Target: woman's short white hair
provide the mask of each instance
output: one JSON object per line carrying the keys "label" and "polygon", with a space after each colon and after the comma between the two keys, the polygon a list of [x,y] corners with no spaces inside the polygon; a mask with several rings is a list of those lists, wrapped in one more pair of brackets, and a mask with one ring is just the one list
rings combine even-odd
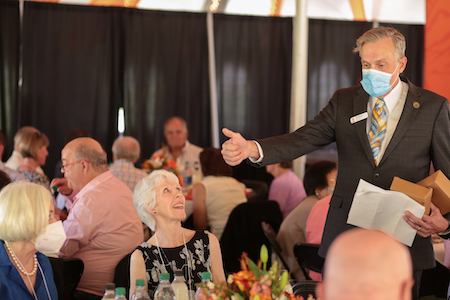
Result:
{"label": "woman's short white hair", "polygon": [[134,204],[141,219],[153,232],[156,228],[156,221],[153,216],[148,210],[152,210],[156,206],[157,196],[157,190],[160,185],[165,182],[173,182],[179,184],[179,180],[177,176],[171,172],[166,170],[155,170],[146,177],[139,181],[134,190],[133,196],[134,200]]}
{"label": "woman's short white hair", "polygon": [[9,184],[2,189],[0,193],[0,239],[11,242],[24,241],[30,241],[34,243],[38,235],[43,233],[49,221],[49,211],[52,200],[50,192],[44,187],[40,185],[23,181],[17,181]]}

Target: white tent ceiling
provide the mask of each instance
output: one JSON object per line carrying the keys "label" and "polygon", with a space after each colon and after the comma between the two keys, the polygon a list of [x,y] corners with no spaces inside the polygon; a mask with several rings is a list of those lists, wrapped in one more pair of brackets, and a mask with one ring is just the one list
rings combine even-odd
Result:
{"label": "white tent ceiling", "polygon": [[[296,2],[307,1],[306,5],[307,17],[317,19],[348,20],[356,20],[355,15],[358,11],[364,16],[364,20],[371,21],[416,24],[425,24],[426,18],[426,0],[58,0],[55,1],[60,3],[89,5],[134,6],[141,9],[198,12],[206,12],[213,3],[218,7],[217,12],[229,14],[255,15],[264,16],[274,15],[292,17],[296,14]],[[48,0],[54,2],[54,0]]]}

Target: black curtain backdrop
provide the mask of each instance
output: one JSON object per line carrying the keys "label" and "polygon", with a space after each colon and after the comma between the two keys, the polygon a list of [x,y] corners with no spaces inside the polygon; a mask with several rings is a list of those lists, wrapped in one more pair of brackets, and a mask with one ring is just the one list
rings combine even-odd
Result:
{"label": "black curtain backdrop", "polygon": [[412,83],[418,86],[423,87],[423,76],[424,48],[424,25],[409,25],[401,24],[385,23],[381,23],[380,26],[385,26],[394,28],[401,32],[405,36],[406,42],[406,56],[408,60],[406,69],[403,74],[410,79]]}
{"label": "black curtain backdrop", "polygon": [[[108,153],[117,133],[117,109],[124,105],[126,117],[126,135],[136,136],[142,146],[141,158],[148,158],[163,142],[163,121],[174,114],[184,117],[188,121],[190,142],[204,147],[211,146],[211,141],[206,14],[153,11],[123,8],[69,5],[25,1],[23,41],[23,96],[19,98],[17,84],[18,79],[20,34],[18,2],[0,0],[0,126],[8,137],[9,147],[3,156],[5,161],[11,153],[13,136],[19,127],[27,125],[35,126],[48,135],[50,140],[49,155],[44,169],[51,178],[68,132],[74,128],[83,128],[89,131],[103,146]],[[288,132],[289,128],[292,52],[292,18],[234,16],[215,14],[214,21],[219,117],[219,127],[227,127],[239,131],[247,138],[259,138]],[[326,103],[336,89],[357,84],[360,77],[359,57],[351,52],[357,37],[372,26],[368,23],[310,20],[309,49],[308,118],[314,116]],[[395,25],[407,37],[409,62],[406,75],[417,84],[421,84],[423,57],[423,26]]]}
{"label": "black curtain backdrop", "polygon": [[[219,119],[219,128],[227,127],[242,134],[247,138],[255,139],[285,133],[289,131],[289,121],[292,59],[292,18],[234,16],[216,14],[214,18],[217,76],[217,84]],[[221,143],[226,139],[221,135]]]}
{"label": "black curtain backdrop", "polygon": [[123,54],[124,100],[126,120],[126,134],[136,137],[141,142],[142,158],[149,158],[154,150],[159,149],[164,141],[164,122],[167,118],[175,115],[183,117],[188,125],[190,142],[203,147],[210,146],[211,142],[207,35],[206,28],[206,14],[165,12],[130,9],[123,13]]}
{"label": "black curtain backdrop", "polygon": [[117,109],[122,103],[121,91],[122,85],[120,74],[120,50],[118,20],[123,9],[30,2],[26,1],[24,11],[24,33],[23,46],[24,50],[23,99],[19,102],[20,112],[17,116],[20,126],[28,125],[35,126],[50,137],[49,155],[44,170],[52,178],[55,164],[60,158],[60,152],[64,145],[67,133],[74,128],[87,129],[98,142],[108,151],[117,132]]}
{"label": "black curtain backdrop", "polygon": [[20,32],[19,5],[19,1],[0,1],[0,128],[6,136],[11,138],[4,152],[3,157],[7,159],[13,148],[12,137],[17,130],[18,123],[17,120],[17,108],[18,86]]}
{"label": "black curtain backdrop", "polygon": [[356,43],[356,39],[366,31],[372,28],[372,24],[365,22],[341,21],[317,20],[310,19],[309,24],[308,65],[307,117],[308,120],[313,119],[327,103],[337,89],[344,88],[357,85],[361,77],[361,65],[359,56],[353,53],[352,51]]}

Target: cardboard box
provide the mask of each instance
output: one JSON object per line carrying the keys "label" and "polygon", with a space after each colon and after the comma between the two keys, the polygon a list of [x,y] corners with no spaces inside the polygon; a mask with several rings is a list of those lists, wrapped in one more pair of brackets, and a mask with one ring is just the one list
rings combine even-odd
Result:
{"label": "cardboard box", "polygon": [[450,212],[450,182],[448,178],[441,172],[443,171],[438,170],[433,174],[419,182],[417,184],[421,186],[433,189],[432,202],[439,208],[442,215],[444,215]]}
{"label": "cardboard box", "polygon": [[391,182],[390,190],[395,191],[402,192],[422,205],[425,206],[425,214],[429,216],[430,210],[430,204],[432,200],[433,190],[432,188],[428,188],[411,182],[405,180],[398,177],[394,177],[392,184]]}

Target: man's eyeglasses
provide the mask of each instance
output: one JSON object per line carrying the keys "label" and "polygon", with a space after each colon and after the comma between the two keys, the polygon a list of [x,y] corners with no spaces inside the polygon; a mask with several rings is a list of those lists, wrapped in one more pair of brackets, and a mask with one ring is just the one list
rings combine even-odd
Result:
{"label": "man's eyeglasses", "polygon": [[88,163],[91,161],[83,160],[79,160],[68,164],[63,165],[62,161],[61,164],[61,172],[65,172],[65,168],[68,166],[84,161]]}

